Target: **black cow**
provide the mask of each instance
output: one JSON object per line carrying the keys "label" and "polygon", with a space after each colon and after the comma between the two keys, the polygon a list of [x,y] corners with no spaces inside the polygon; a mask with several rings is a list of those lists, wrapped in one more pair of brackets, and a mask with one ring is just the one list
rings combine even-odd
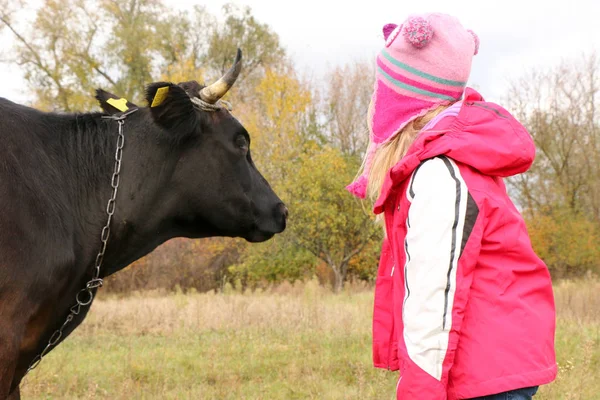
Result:
{"label": "black cow", "polygon": [[[20,382],[31,363],[46,346],[53,333],[63,324],[79,292],[93,276],[96,258],[101,246],[100,234],[107,220],[107,203],[113,190],[111,186],[120,122],[102,117],[122,115],[121,110],[138,108],[134,104],[110,100],[116,96],[100,90],[96,94],[105,113],[67,114],[45,113],[0,98],[0,399],[18,399]],[[234,66],[216,83],[204,88],[194,81],[179,84],[153,83],[147,87],[146,99],[150,105],[126,116],[122,123],[125,140],[115,210],[110,227],[110,236],[100,271],[100,278],[118,271],[148,253],[167,240],[176,237],[200,238],[214,236],[242,237],[252,242],[263,241],[284,230],[287,216],[286,208],[253,164],[248,133],[219,100],[236,80],[241,68],[241,53],[239,49]],[[81,323],[87,311],[85,306],[65,328],[61,340]]]}

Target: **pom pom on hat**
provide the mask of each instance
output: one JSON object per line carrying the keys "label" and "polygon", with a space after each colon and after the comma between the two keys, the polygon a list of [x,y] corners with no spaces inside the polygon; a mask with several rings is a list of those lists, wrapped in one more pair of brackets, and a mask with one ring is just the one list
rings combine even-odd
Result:
{"label": "pom pom on hat", "polygon": [[414,46],[418,48],[422,48],[428,44],[433,36],[434,32],[429,22],[421,17],[412,17],[407,20],[403,27],[403,35],[406,40]]}

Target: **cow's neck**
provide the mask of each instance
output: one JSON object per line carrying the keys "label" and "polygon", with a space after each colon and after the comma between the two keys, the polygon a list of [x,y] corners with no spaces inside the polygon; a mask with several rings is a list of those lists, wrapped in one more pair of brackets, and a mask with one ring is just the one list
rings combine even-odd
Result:
{"label": "cow's neck", "polygon": [[[123,151],[122,168],[116,203],[116,209],[112,222],[109,242],[101,271],[102,276],[110,275],[151,251],[158,245],[174,236],[168,222],[168,210],[157,205],[171,201],[168,183],[177,160],[174,153],[167,158],[168,146],[156,146],[156,140],[152,140],[151,126],[146,122],[143,114],[144,110],[139,110],[139,115],[133,114],[124,122],[125,145]],[[81,116],[71,146],[71,151],[82,151],[89,154],[67,159],[68,169],[75,172],[73,187],[76,213],[78,219],[77,252],[80,256],[77,261],[78,267],[90,272],[100,246],[100,235],[107,218],[106,207],[113,190],[110,184],[115,162],[115,155],[118,126],[117,122],[101,120],[98,115],[90,119]],[[97,124],[96,131],[85,125]],[[96,134],[95,138],[85,137]]]}

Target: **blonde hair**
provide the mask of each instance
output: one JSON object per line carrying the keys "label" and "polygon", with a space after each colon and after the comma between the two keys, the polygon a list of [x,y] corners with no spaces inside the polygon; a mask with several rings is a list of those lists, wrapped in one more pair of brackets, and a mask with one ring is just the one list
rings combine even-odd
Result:
{"label": "blonde hair", "polygon": [[[450,105],[440,105],[440,106],[428,112],[422,116],[412,121],[396,134],[392,140],[386,143],[377,149],[372,158],[368,174],[367,196],[374,202],[379,197],[387,172],[403,158],[423,127]],[[364,171],[365,163],[363,163],[359,176]]]}

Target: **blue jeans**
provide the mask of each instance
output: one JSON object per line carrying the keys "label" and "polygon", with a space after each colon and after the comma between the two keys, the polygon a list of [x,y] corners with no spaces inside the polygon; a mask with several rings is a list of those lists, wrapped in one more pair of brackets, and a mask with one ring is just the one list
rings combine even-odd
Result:
{"label": "blue jeans", "polygon": [[537,393],[538,387],[536,386],[534,387],[518,389],[507,392],[470,399],[471,400],[532,400],[532,397]]}

